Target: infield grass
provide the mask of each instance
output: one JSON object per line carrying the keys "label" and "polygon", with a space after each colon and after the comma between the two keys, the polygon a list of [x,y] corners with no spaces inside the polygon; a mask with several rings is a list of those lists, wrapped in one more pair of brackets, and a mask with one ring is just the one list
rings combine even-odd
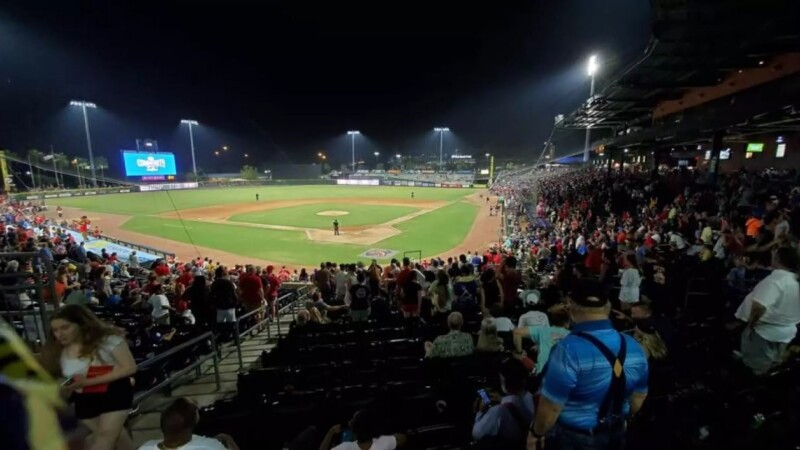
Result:
{"label": "infield grass", "polygon": [[[400,206],[374,205],[335,203],[325,203],[303,205],[239,214],[229,217],[230,221],[273,225],[292,226],[304,228],[331,229],[334,219],[338,220],[342,227],[373,225],[381,224],[417,211],[417,208]],[[345,216],[318,216],[318,212],[334,211],[347,212]]]}

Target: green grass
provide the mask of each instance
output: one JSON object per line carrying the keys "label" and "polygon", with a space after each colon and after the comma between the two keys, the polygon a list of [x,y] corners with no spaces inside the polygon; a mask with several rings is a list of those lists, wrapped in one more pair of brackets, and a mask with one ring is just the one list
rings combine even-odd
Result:
{"label": "green grass", "polygon": [[[400,206],[372,205],[337,203],[326,203],[295,206],[234,215],[229,218],[230,221],[323,229],[330,229],[334,218],[338,220],[343,227],[381,224],[417,211],[417,208]],[[345,211],[349,214],[342,216],[321,216],[316,214],[325,211]]]}
{"label": "green grass", "polygon": [[[420,216],[412,220],[396,225],[403,233],[370,246],[322,243],[309,241],[304,232],[275,230],[195,221],[184,221],[187,231],[182,228],[180,221],[161,217],[135,216],[123,225],[124,229],[183,242],[190,243],[189,236],[198,245],[254,258],[301,265],[316,266],[321,261],[351,262],[361,259],[358,255],[370,248],[381,248],[402,251],[422,250],[425,257],[445,252],[462,242],[477,215],[478,205],[458,201]],[[231,265],[237,261],[222,261]]]}
{"label": "green grass", "polygon": [[270,186],[239,188],[184,190],[118,194],[71,198],[54,200],[59,205],[79,208],[90,211],[131,215],[151,215],[186,209],[220,205],[254,202],[256,193],[260,194],[261,201],[303,199],[335,199],[339,198],[384,199],[394,198],[409,199],[412,190],[419,201],[454,201],[476,191],[472,189],[450,189],[398,187],[312,185],[310,186]]}

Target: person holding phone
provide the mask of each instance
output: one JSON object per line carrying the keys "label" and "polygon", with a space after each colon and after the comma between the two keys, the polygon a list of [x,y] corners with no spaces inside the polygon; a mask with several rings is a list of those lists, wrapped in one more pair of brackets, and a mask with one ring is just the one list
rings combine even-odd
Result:
{"label": "person holding phone", "polygon": [[80,305],[67,305],[53,315],[51,322],[51,335],[42,352],[42,364],[54,375],[67,377],[62,384],[63,391],[75,405],[75,415],[91,432],[89,450],[129,450],[133,448],[132,441],[123,427],[132,404],[133,394],[130,378],[136,371],[136,364],[125,340],[122,331],[99,320],[91,311]]}
{"label": "person holding phone", "polygon": [[472,431],[472,436],[478,443],[478,448],[496,448],[519,449],[524,448],[528,430],[528,425],[534,416],[534,406],[532,394],[525,389],[528,372],[520,360],[513,358],[507,358],[500,363],[500,379],[503,396],[483,390],[479,391],[479,405]]}

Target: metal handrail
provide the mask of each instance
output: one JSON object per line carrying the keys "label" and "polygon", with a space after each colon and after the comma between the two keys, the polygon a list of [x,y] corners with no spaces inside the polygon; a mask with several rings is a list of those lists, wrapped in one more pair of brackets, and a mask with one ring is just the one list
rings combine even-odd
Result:
{"label": "metal handrail", "polygon": [[[244,366],[241,347],[242,339],[242,335],[246,335],[259,328],[266,322],[267,338],[271,340],[271,330],[268,322],[270,318],[266,317],[246,330],[240,332],[240,323],[244,320],[249,318],[266,309],[269,305],[267,304],[238,317],[234,329],[234,342],[236,347],[239,369],[242,370]],[[281,333],[280,318],[287,310],[291,312],[293,320],[295,319],[295,313],[294,308],[298,302],[307,298],[307,294],[308,286],[303,286],[295,291],[285,294],[277,299],[276,302],[280,302],[281,300],[289,297],[296,296],[294,300],[284,307],[276,310],[276,322],[278,330],[278,337]]]}
{"label": "metal handrail", "polygon": [[188,366],[171,375],[166,379],[144,391],[135,395],[133,401],[133,406],[137,405],[150,396],[169,386],[175,381],[194,370],[199,377],[200,373],[200,366],[210,358],[213,359],[213,364],[215,379],[217,390],[221,390],[221,383],[219,369],[219,364],[220,358],[217,352],[216,341],[212,332],[207,332],[203,334],[141,363],[137,366],[137,370],[146,369],[154,364],[190,347],[199,342],[210,339],[212,351],[210,354],[201,356],[194,362]]}

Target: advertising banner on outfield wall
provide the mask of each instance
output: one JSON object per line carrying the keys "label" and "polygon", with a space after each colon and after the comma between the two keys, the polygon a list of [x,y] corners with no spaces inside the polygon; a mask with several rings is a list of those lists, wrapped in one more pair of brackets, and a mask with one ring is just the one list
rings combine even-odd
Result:
{"label": "advertising banner on outfield wall", "polygon": [[376,179],[337,179],[337,185],[347,185],[368,186],[378,186],[380,183],[380,181]]}

